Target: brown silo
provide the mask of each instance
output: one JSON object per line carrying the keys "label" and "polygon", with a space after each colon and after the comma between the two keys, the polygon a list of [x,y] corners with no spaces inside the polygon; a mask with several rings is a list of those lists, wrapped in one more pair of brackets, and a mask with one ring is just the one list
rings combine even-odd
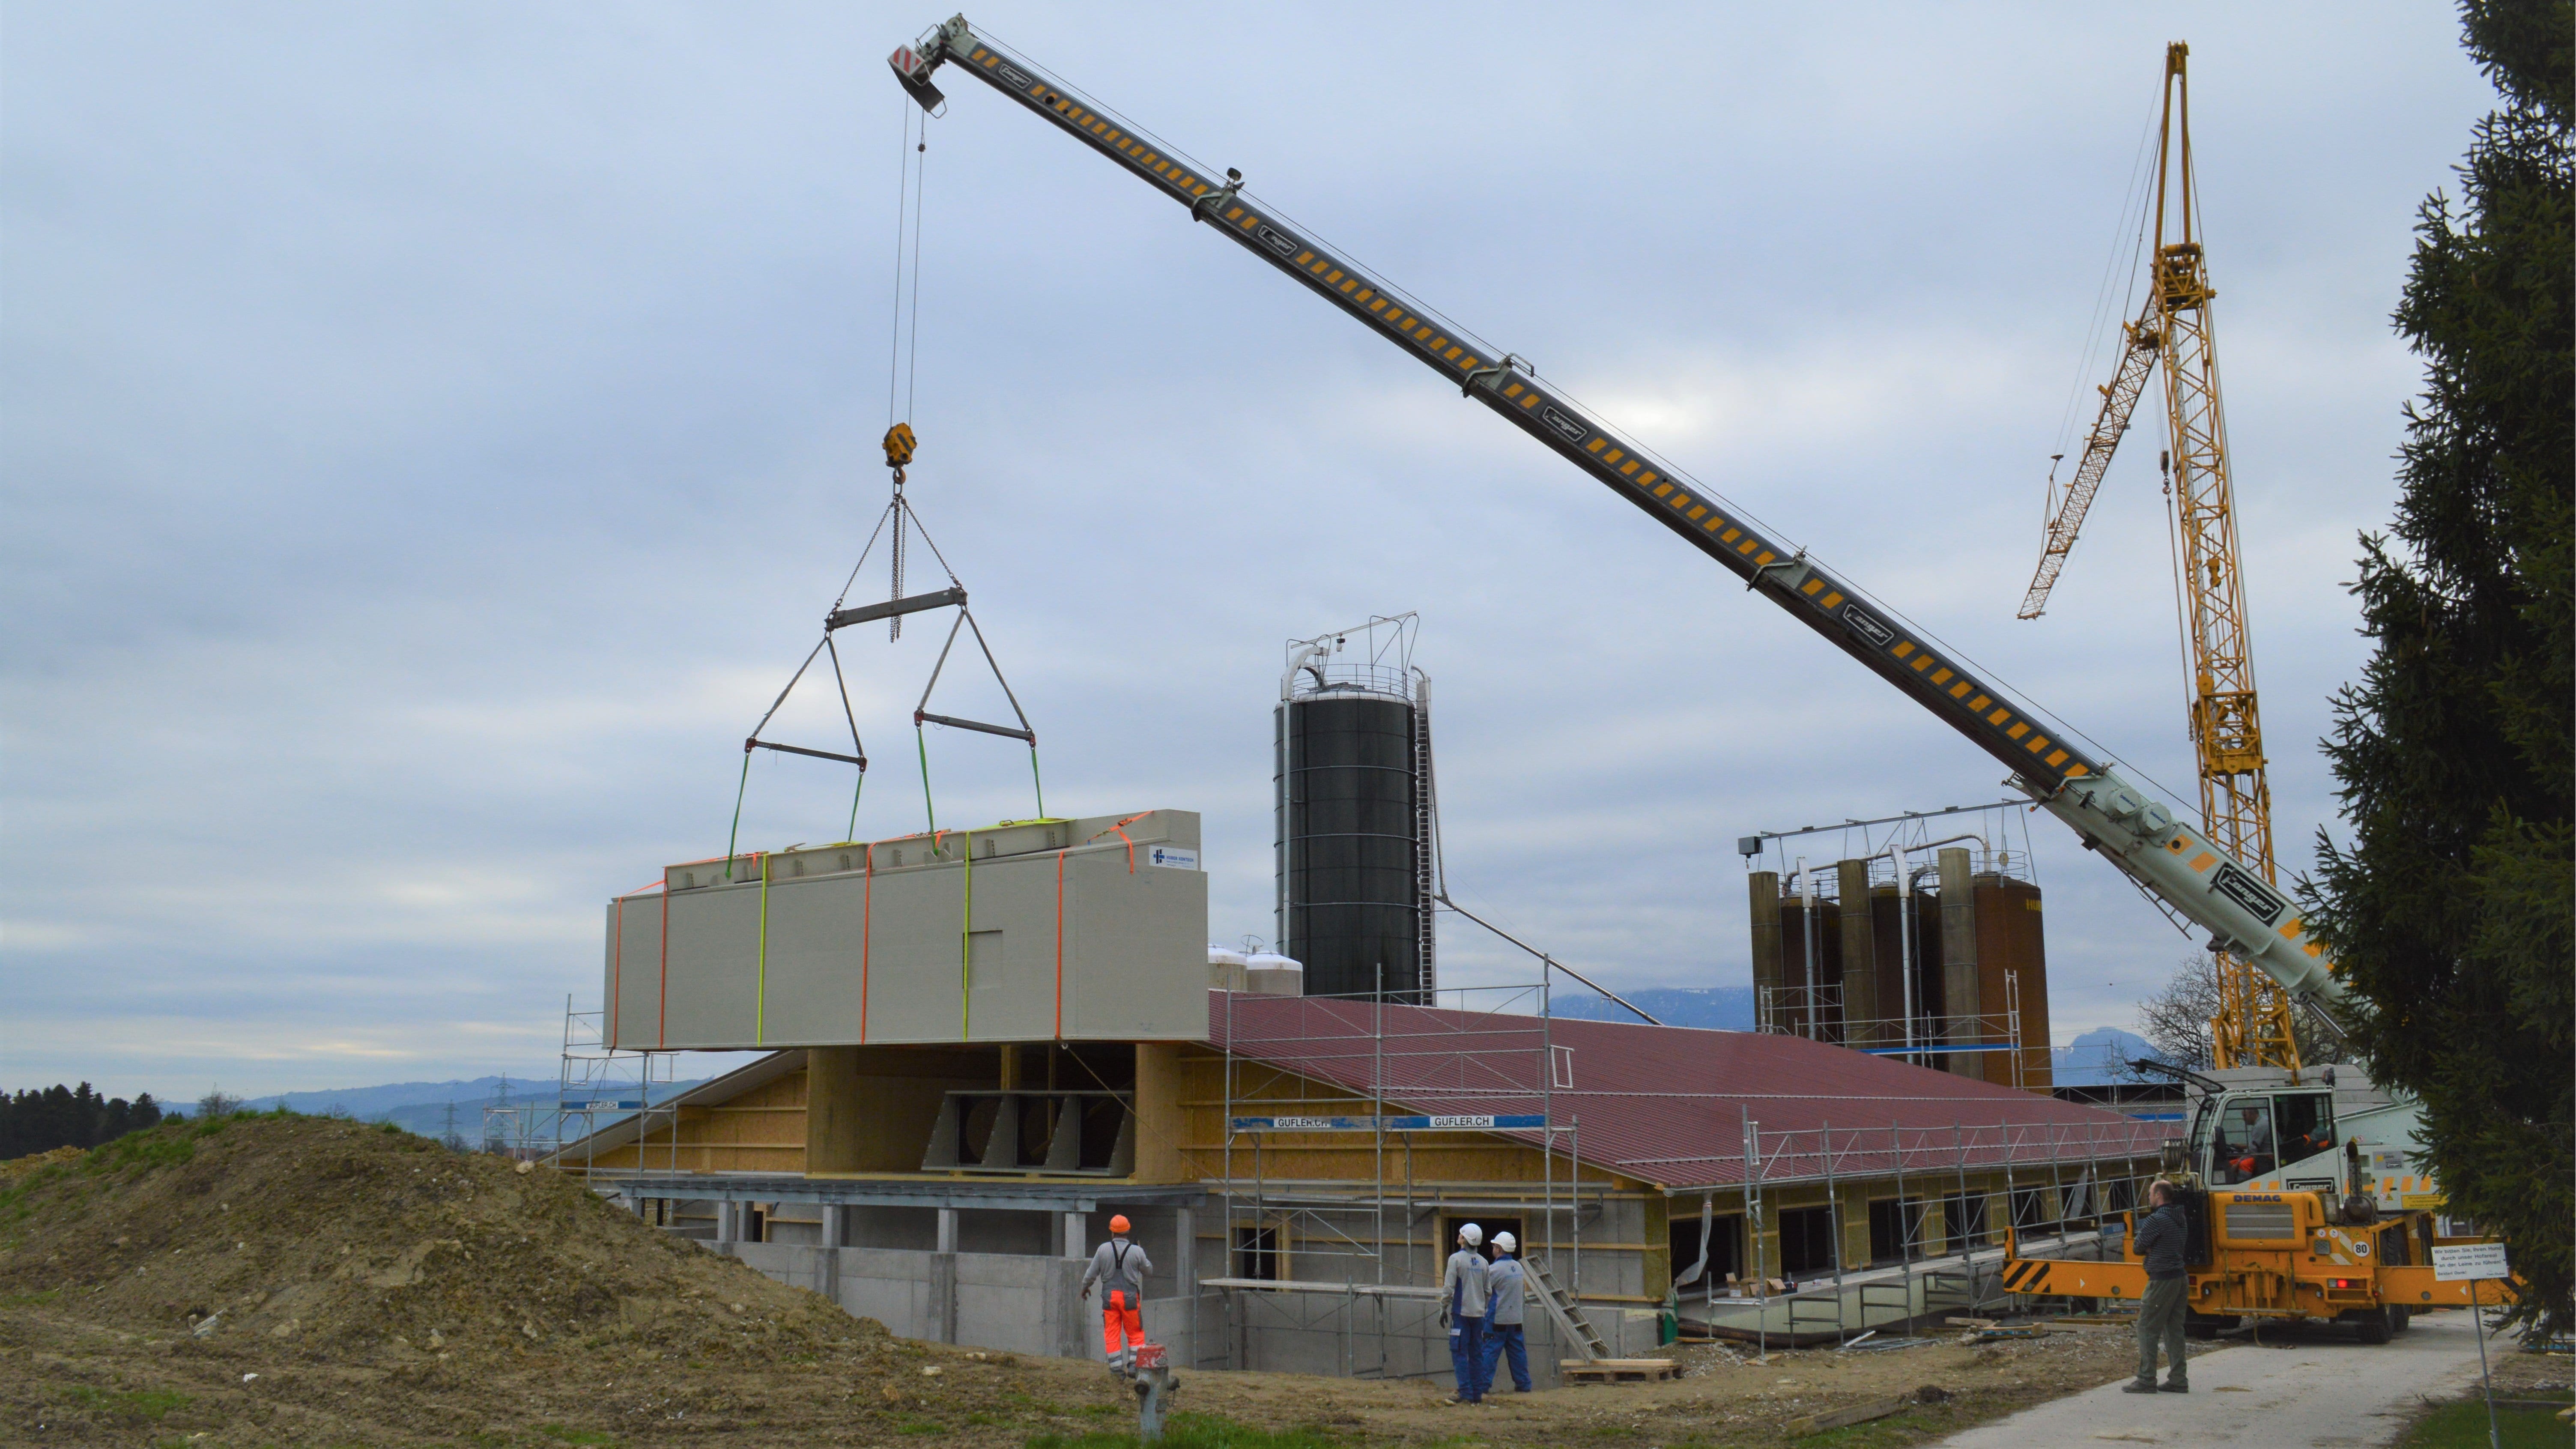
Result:
{"label": "brown silo", "polygon": [[[2041,891],[2037,885],[1995,871],[1976,874],[1970,885],[1975,907],[1980,993],[2001,1013],[2007,994],[2006,972],[2017,1000],[2023,1088],[2045,1092],[2052,1084],[2050,1034]],[[1990,1053],[1984,1079],[2002,1085],[2014,1084],[2009,1053]]]}

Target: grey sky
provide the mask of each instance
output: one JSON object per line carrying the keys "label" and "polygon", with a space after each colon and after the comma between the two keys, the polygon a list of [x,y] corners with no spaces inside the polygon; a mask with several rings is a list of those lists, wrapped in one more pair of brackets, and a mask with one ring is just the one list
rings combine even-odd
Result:
{"label": "grey sky", "polygon": [[[742,735],[805,648],[879,506],[900,105],[881,58],[938,14],[866,6],[19,5],[0,15],[0,363],[6,366],[0,725],[0,1061],[10,1086],[86,1076],[114,1089],[266,1091],[545,1064],[567,992],[594,1003],[603,900],[723,844]],[[2085,331],[2169,38],[2187,38],[2254,629],[2285,861],[2301,867],[2332,802],[2313,744],[2363,651],[2346,593],[2356,532],[2383,521],[2412,363],[2387,327],[2419,197],[2444,183],[2486,95],[2443,7],[1478,7],[1016,7],[970,16],[1511,350],[2161,781],[2190,787],[2153,425],[2131,438],[2046,620],[2015,623],[2041,506]],[[1421,661],[1436,678],[1449,870],[1459,895],[1621,985],[1740,984],[1746,977],[1739,833],[1996,797],[1998,767],[1547,454],[1101,163],[959,76],[930,137],[915,496],[1039,727],[1057,813],[1171,806],[1206,812],[1216,935],[1269,932],[1268,716],[1284,639],[1379,611],[1422,610]],[[2128,887],[2040,824],[2057,1035],[2118,1023],[2186,948]],[[905,717],[936,634],[850,650],[877,772],[860,833],[920,828]],[[750,843],[837,838],[848,800],[834,767],[763,758],[743,818]],[[943,822],[1028,814],[1026,761],[997,741],[948,734],[930,743]],[[1443,977],[1514,974],[1486,944],[1450,933]]]}

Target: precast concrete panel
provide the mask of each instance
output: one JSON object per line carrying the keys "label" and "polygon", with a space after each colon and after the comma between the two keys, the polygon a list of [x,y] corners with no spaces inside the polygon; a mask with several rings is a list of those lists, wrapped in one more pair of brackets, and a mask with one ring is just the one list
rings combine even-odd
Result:
{"label": "precast concrete panel", "polygon": [[609,904],[605,931],[608,1018],[605,1029],[612,1041],[640,1040],[647,1045],[655,1044],[661,1030],[661,944],[665,897],[658,891],[621,898]]}
{"label": "precast concrete panel", "polygon": [[700,1045],[753,1046],[760,1041],[759,996],[752,972],[720,969],[740,954],[736,943],[756,940],[760,932],[762,894],[757,883],[741,883],[679,892],[669,902],[667,965],[663,966],[664,1044],[675,1047]]}
{"label": "precast concrete panel", "polygon": [[1206,880],[1198,865],[1199,819],[1194,812],[1152,811],[1077,820],[1044,820],[869,843],[843,843],[670,867],[661,895],[633,894],[609,905],[604,980],[611,1036],[619,1047],[717,1049],[895,1043],[1199,1039],[1205,1035]]}

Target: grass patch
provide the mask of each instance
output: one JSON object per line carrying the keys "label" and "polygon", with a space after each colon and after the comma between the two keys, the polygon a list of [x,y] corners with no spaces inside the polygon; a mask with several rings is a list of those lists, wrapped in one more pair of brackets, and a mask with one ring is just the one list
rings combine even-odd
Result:
{"label": "grass patch", "polygon": [[54,1301],[62,1291],[58,1288],[0,1295],[0,1308],[22,1308],[40,1306]]}
{"label": "grass patch", "polygon": [[[2484,1399],[2474,1397],[2440,1406],[2414,1426],[2399,1443],[2399,1449],[2486,1449],[2488,1424]],[[2498,1403],[2495,1408],[2495,1422],[2503,1449],[2566,1449],[2570,1431],[2558,1420],[2556,1408]]]}
{"label": "grass patch", "polygon": [[[1161,1443],[1171,1449],[1346,1449],[1354,1442],[1322,1428],[1306,1427],[1273,1432],[1245,1426],[1215,1415],[1181,1412],[1169,1417]],[[1128,1449],[1141,1443],[1133,1433],[1092,1430],[1076,1436],[1046,1434],[1027,1439],[1025,1449]]]}
{"label": "grass patch", "polygon": [[945,1433],[946,1426],[932,1421],[915,1419],[906,1421],[898,1425],[896,1432],[903,1435],[929,1435]]}
{"label": "grass patch", "polygon": [[534,1426],[535,1432],[563,1443],[590,1446],[613,1446],[616,1442],[613,1436],[603,1432],[579,1429],[560,1424],[549,1423]]}
{"label": "grass patch", "polygon": [[84,1169],[92,1172],[184,1164],[193,1158],[195,1147],[188,1135],[147,1131],[128,1134],[92,1150],[84,1162]]}
{"label": "grass patch", "polygon": [[85,1386],[74,1386],[64,1391],[70,1399],[88,1406],[131,1415],[156,1422],[173,1410],[184,1406],[190,1401],[187,1395],[167,1390],[144,1390],[125,1393],[112,1393]]}
{"label": "grass patch", "polygon": [[1885,1446],[1913,1445],[1933,1432],[1955,1432],[1960,1426],[1954,1422],[1913,1408],[1884,1418],[1816,1434],[1797,1441],[1802,1449],[1881,1449]]}

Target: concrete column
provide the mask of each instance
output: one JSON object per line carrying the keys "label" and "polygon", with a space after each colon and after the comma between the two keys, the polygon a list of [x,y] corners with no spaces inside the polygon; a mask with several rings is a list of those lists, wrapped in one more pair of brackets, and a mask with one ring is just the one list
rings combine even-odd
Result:
{"label": "concrete column", "polygon": [[[1946,1039],[1962,1042],[1978,1040],[1983,1034],[1977,1025],[1964,1019],[1982,1015],[1976,945],[1976,918],[1971,873],[1971,855],[1965,848],[1943,848],[1937,852],[1941,932],[1943,1011],[1951,1020]],[[1983,1054],[1950,1053],[1944,1060],[1945,1069],[1954,1074],[1983,1078],[1985,1062]]]}
{"label": "concrete column", "polygon": [[[1901,1009],[1901,1002],[1884,1005],[1879,1000],[1874,923],[1868,879],[1868,861],[1846,860],[1837,863],[1843,1013],[1846,1023],[1870,1023]],[[1846,1043],[1855,1047],[1879,1045],[1889,1038],[1883,1026],[1847,1024]]]}
{"label": "concrete column", "polygon": [[[1756,1009],[1759,1014],[1767,995],[1778,992],[1784,984],[1784,971],[1780,879],[1776,871],[1753,871],[1748,877],[1752,971],[1756,992]],[[1774,1030],[1774,1022],[1757,1016],[1757,1030]]]}
{"label": "concrete column", "polygon": [[847,1246],[848,1208],[826,1204],[821,1209],[821,1245],[828,1249],[836,1249]]}
{"label": "concrete column", "polygon": [[1063,1256],[1070,1259],[1084,1259],[1088,1254],[1086,1214],[1069,1211],[1061,1214],[1061,1233],[1063,1245]]}
{"label": "concrete column", "polygon": [[957,1292],[957,1259],[959,1235],[959,1210],[954,1208],[936,1209],[936,1247],[929,1267],[927,1312],[929,1335],[934,1341],[952,1343],[956,1341],[958,1315]]}

